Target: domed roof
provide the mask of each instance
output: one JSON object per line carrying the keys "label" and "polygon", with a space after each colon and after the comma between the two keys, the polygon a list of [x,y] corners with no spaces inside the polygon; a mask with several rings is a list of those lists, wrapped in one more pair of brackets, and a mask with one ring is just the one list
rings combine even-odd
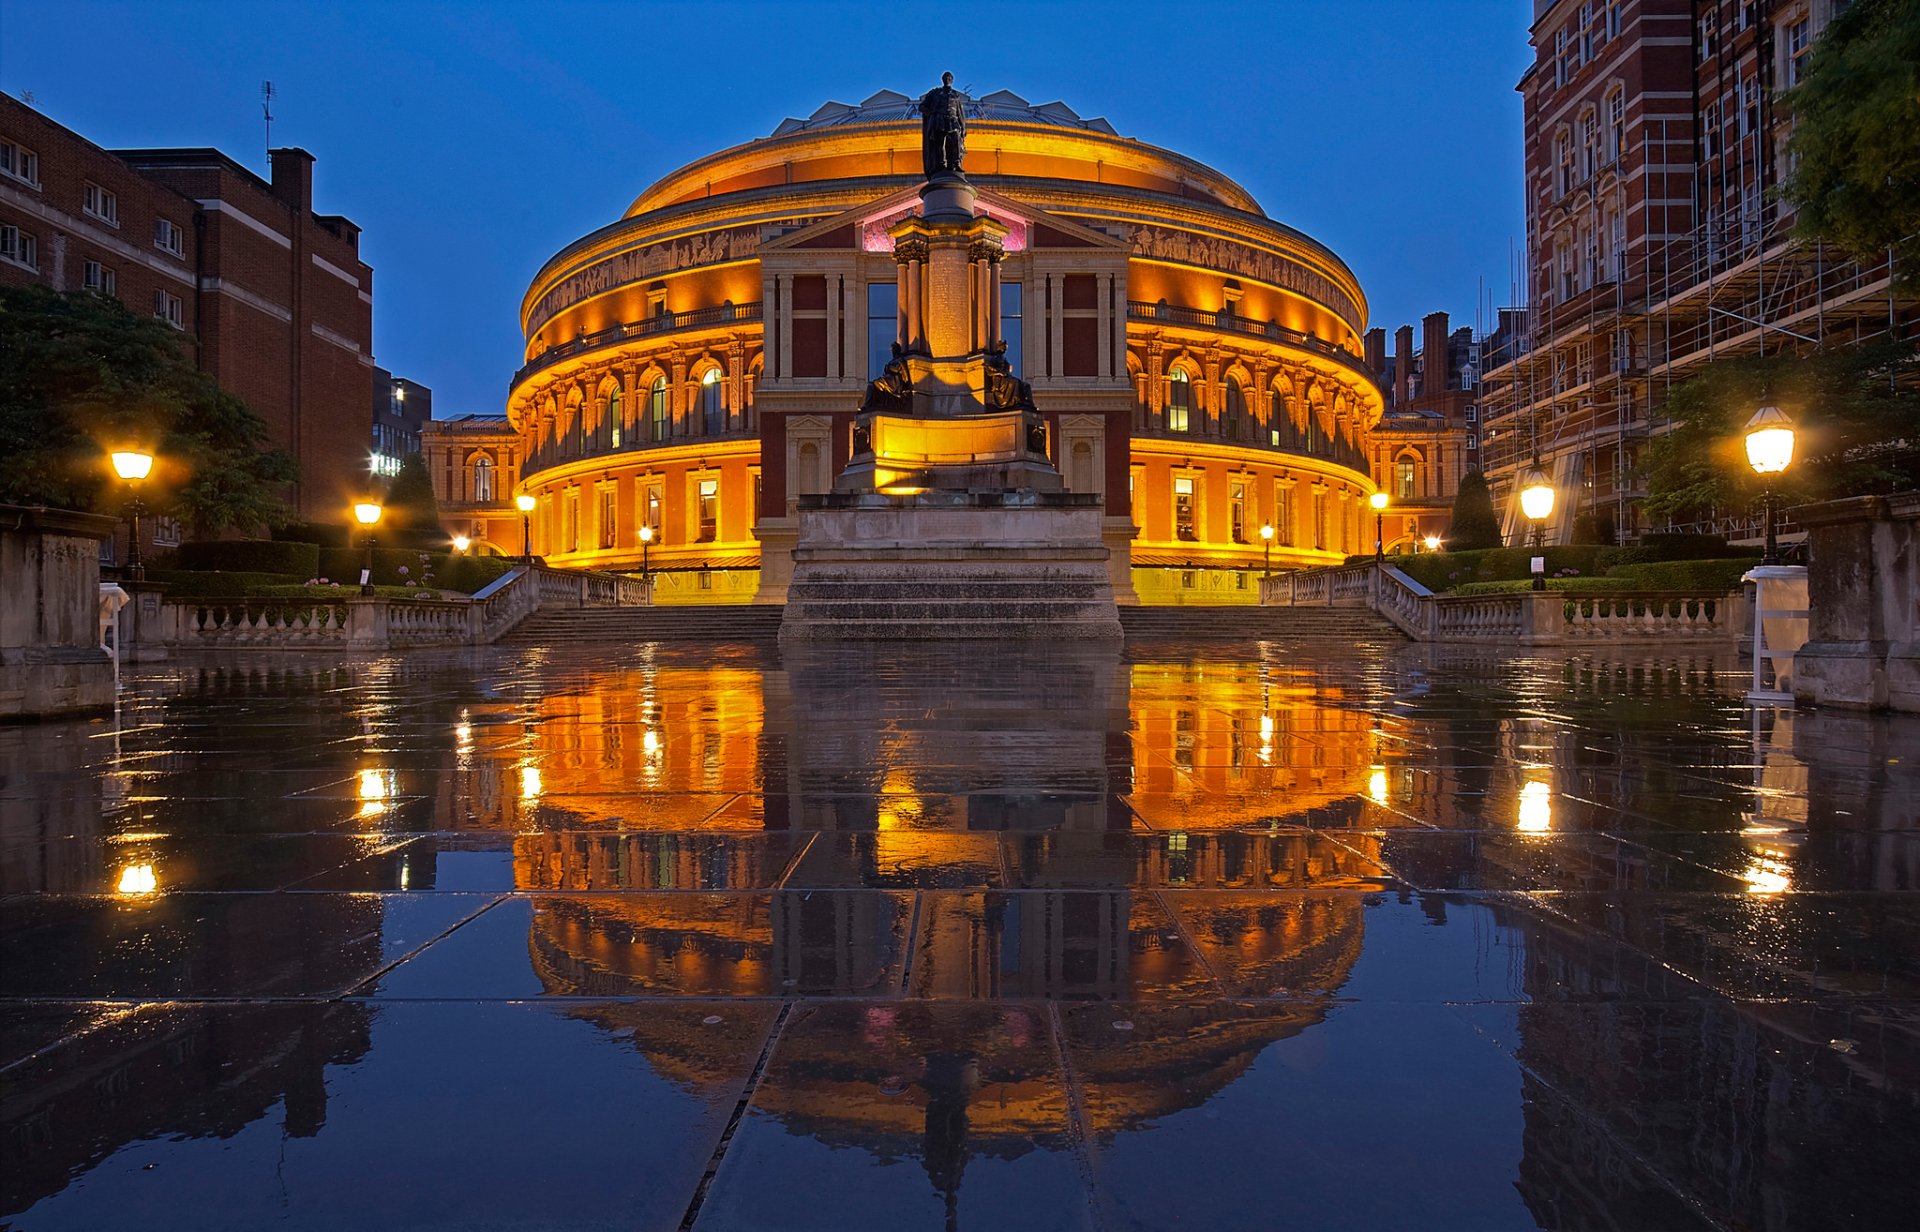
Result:
{"label": "domed roof", "polygon": [[[787,118],[770,135],[777,137],[793,133],[855,124],[912,121],[918,120],[918,99],[892,90],[880,90],[855,106],[828,100],[805,119]],[[1044,124],[1086,130],[1117,137],[1118,133],[1105,118],[1084,119],[1060,101],[1036,105],[1005,89],[977,98],[968,98],[966,105],[967,118],[1022,123]]]}

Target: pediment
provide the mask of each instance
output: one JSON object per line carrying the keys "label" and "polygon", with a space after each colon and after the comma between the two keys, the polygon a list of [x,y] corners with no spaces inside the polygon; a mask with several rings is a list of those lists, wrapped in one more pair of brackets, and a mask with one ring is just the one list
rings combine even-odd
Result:
{"label": "pediment", "polygon": [[[810,223],[760,244],[761,255],[785,250],[852,249],[887,252],[886,229],[920,207],[919,184],[877,198],[839,214]],[[1016,226],[1017,240],[1010,238],[1009,252],[1029,248],[1082,248],[1131,251],[1131,242],[991,191],[977,190],[975,207],[997,221]]]}

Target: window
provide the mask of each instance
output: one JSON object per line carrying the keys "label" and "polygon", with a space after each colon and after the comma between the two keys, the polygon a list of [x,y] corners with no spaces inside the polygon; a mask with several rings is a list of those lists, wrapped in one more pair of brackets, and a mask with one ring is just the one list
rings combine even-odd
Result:
{"label": "window", "polygon": [[1006,356],[1013,375],[1019,377],[1023,375],[1023,307],[1022,284],[1018,281],[1001,283],[1001,335],[1007,345]]}
{"label": "window", "polygon": [[891,358],[891,349],[898,337],[898,288],[895,283],[875,281],[868,284],[868,376],[870,380],[879,377]]}
{"label": "window", "polygon": [[1556,198],[1563,197],[1571,190],[1574,182],[1574,157],[1568,132],[1563,129],[1554,139],[1555,179],[1554,186]]}
{"label": "window", "polygon": [[698,542],[710,542],[716,539],[717,533],[718,479],[700,479],[698,483]]}
{"label": "window", "polygon": [[612,484],[600,486],[597,490],[598,504],[598,519],[597,524],[599,547],[604,550],[613,548],[616,544],[617,522],[617,490]]}
{"label": "window", "polygon": [[117,286],[117,272],[98,261],[86,259],[83,263],[83,287],[87,290],[109,295],[115,294]]}
{"label": "window", "polygon": [[1718,51],[1718,9],[1709,9],[1701,15],[1698,24],[1699,35],[1697,47],[1697,57],[1701,62],[1716,55]]}
{"label": "window", "polygon": [[620,448],[622,442],[621,399],[621,389],[617,383],[610,389],[605,406],[604,423],[608,447],[615,449]]}
{"label": "window", "polygon": [[1183,432],[1189,431],[1192,393],[1190,377],[1183,369],[1175,368],[1168,374],[1168,390],[1166,414],[1166,426],[1168,430]]}
{"label": "window", "polygon": [[1478,414],[1477,407],[1473,406],[1468,406],[1465,410],[1465,421],[1470,424],[1476,423]]}
{"label": "window", "polygon": [[154,315],[166,321],[176,328],[184,328],[183,305],[182,299],[163,290],[156,290]]}
{"label": "window", "polygon": [[166,218],[158,218],[155,224],[155,246],[175,256],[184,255],[184,241],[182,229]]}
{"label": "window", "polygon": [[1193,541],[1197,540],[1196,497],[1194,480],[1190,477],[1176,477],[1174,481],[1174,506],[1176,538],[1183,541]]}
{"label": "window", "polygon": [[479,503],[491,502],[494,498],[494,466],[490,457],[482,456],[473,461],[472,499]]}
{"label": "window", "polygon": [[1230,486],[1230,529],[1233,543],[1248,543],[1246,519],[1247,496],[1245,483],[1236,481]]}
{"label": "window", "polygon": [[13,178],[37,187],[40,181],[37,155],[33,151],[12,142],[0,141],[0,171]]}
{"label": "window", "polygon": [[1324,549],[1327,544],[1326,490],[1317,488],[1312,494],[1313,546],[1317,549]]}
{"label": "window", "polygon": [[1410,499],[1415,496],[1416,474],[1416,465],[1413,459],[1403,458],[1396,461],[1395,480],[1395,496],[1400,499]]}
{"label": "window", "polygon": [[700,400],[704,432],[709,435],[719,435],[726,430],[726,417],[723,399],[723,389],[720,372],[716,367],[706,371],[701,378]]}
{"label": "window", "polygon": [[1599,141],[1599,123],[1597,111],[1589,110],[1582,115],[1580,121],[1580,158],[1579,173],[1583,180],[1592,176],[1601,164]]}
{"label": "window", "polygon": [[153,521],[152,541],[155,546],[178,546],[181,541],[181,524],[177,518],[169,516],[156,516]]}
{"label": "window", "polygon": [[1229,379],[1226,390],[1224,435],[1232,439],[1245,439],[1248,435],[1248,410],[1245,392],[1238,381]]}
{"label": "window", "polygon": [[1798,83],[1804,73],[1811,44],[1811,25],[1809,17],[1803,17],[1787,26],[1785,42],[1785,60],[1782,87],[1789,87]]}
{"label": "window", "polygon": [[1276,481],[1274,490],[1273,509],[1273,521],[1276,541],[1284,545],[1293,545],[1294,535],[1290,488],[1286,481]]}
{"label": "window", "polygon": [[580,506],[580,493],[577,487],[565,489],[562,512],[563,516],[561,542],[563,551],[572,552],[579,550]]}
{"label": "window", "polygon": [[117,195],[93,183],[87,183],[85,187],[83,209],[89,216],[118,227],[118,208]]}
{"label": "window", "polygon": [[1607,135],[1606,158],[1609,163],[1618,161],[1624,155],[1625,135],[1625,98],[1623,89],[1615,88],[1606,98],[1607,120]]}
{"label": "window", "polygon": [[652,441],[657,442],[665,441],[668,437],[670,426],[667,392],[667,384],[665,376],[654,379],[649,391],[648,417],[650,428],[649,436]]}
{"label": "window", "polygon": [[10,225],[0,226],[0,259],[34,270],[38,269],[37,237]]}
{"label": "window", "polygon": [[658,479],[645,482],[643,493],[641,525],[651,528],[657,538],[662,525],[663,485]]}
{"label": "window", "polygon": [[1717,157],[1721,151],[1722,131],[1722,114],[1720,105],[1717,101],[1709,103],[1703,108],[1701,140],[1702,157],[1709,159]]}

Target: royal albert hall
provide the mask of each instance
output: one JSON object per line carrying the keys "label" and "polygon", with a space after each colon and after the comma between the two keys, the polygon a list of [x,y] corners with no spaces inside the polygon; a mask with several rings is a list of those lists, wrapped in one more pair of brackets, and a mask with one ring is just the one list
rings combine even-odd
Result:
{"label": "royal albert hall", "polygon": [[[798,496],[829,490],[849,457],[854,416],[899,335],[910,253],[895,253],[889,229],[920,203],[922,128],[914,99],[883,91],[854,107],[833,102],[758,139],[683,166],[646,189],[618,220],[562,249],[539,270],[521,305],[526,363],[513,377],[507,417],[520,442],[520,493],[532,496],[531,549],[557,566],[654,573],[662,601],[781,601]],[[1007,228],[1000,250],[980,253],[971,295],[997,296],[1008,359],[1048,421],[1050,455],[1070,490],[1100,494],[1120,599],[1148,603],[1253,601],[1261,571],[1332,562],[1373,546],[1366,436],[1382,413],[1382,396],[1361,360],[1367,305],[1353,272],[1326,246],[1271,218],[1231,179],[1187,157],[1118,135],[1109,123],[1001,91],[968,102],[965,168],[981,210]]]}

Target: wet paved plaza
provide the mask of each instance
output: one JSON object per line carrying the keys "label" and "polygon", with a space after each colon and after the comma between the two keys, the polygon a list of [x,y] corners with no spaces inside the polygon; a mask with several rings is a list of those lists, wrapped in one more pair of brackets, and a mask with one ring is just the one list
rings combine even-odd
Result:
{"label": "wet paved plaza", "polygon": [[1531,658],[1468,650],[1274,643],[1181,647],[1142,644],[1121,653],[978,646],[806,653],[678,646],[428,653],[346,665],[315,657],[162,665],[129,674],[120,721],[0,729],[0,1225],[19,1228],[1256,1229],[1788,1229],[1912,1227],[1920,1182],[1920,723],[1842,714],[1753,714],[1734,661],[1683,653]]}

